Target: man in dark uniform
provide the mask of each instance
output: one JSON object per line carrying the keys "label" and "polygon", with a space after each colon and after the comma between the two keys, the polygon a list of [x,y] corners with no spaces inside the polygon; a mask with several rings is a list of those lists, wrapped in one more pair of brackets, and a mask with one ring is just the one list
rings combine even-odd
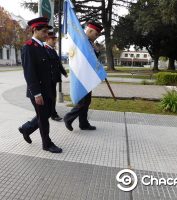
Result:
{"label": "man in dark uniform", "polygon": [[[64,116],[64,120],[66,128],[71,131],[73,130],[72,123],[78,116],[79,118],[79,126],[81,130],[96,130],[96,127],[91,125],[90,124],[87,117],[88,116],[88,112],[89,106],[91,102],[91,92],[90,92],[78,102],[78,104],[73,107],[71,111]],[[94,49],[95,53],[97,56],[98,58],[99,53],[97,48],[96,50],[94,46],[94,42],[101,34],[101,32],[103,28],[99,23],[91,21],[90,20],[87,24],[86,30],[86,34],[88,37],[88,38]]]}
{"label": "man in dark uniform", "polygon": [[52,70],[53,74],[52,79],[52,88],[54,95],[54,100],[52,104],[51,119],[56,121],[60,121],[62,119],[58,114],[56,111],[56,101],[57,93],[56,88],[57,82],[61,82],[62,81],[61,76],[62,73],[65,77],[67,77],[67,73],[63,67],[61,60],[57,54],[57,53],[54,48],[55,48],[57,40],[57,38],[54,33],[55,32],[49,32],[46,40],[45,47],[50,57],[50,58],[52,65]]}
{"label": "man in dark uniform", "polygon": [[27,97],[29,97],[33,105],[36,112],[36,116],[32,120],[27,122],[20,127],[19,130],[23,135],[25,142],[32,143],[30,136],[30,134],[34,132],[39,127],[42,140],[42,149],[54,153],[61,153],[62,149],[56,146],[51,140],[49,136],[49,120],[48,120],[51,115],[51,108],[54,97],[54,95],[52,92],[52,70],[49,56],[43,44],[48,36],[49,29],[53,27],[48,25],[48,19],[44,17],[40,17],[32,20],[27,23],[31,27],[33,35],[32,39],[26,42],[22,50],[22,64],[24,72],[24,76],[27,84]]}

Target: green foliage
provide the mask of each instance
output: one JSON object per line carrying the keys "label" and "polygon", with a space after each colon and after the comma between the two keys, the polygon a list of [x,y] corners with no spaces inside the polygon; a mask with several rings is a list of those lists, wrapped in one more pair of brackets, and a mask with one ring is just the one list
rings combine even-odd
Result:
{"label": "green foliage", "polygon": [[[162,114],[161,110],[159,106],[159,102],[144,100],[132,100],[134,99],[126,100],[119,100],[115,101],[111,98],[96,98],[92,97],[92,102],[90,106],[90,109],[99,110],[105,110],[123,112],[132,112],[145,113],[158,114]],[[69,96],[65,96],[64,99],[68,101],[70,101],[70,100]],[[70,107],[74,106],[71,104],[66,105]],[[165,114],[171,114],[169,113],[162,113]]]}
{"label": "green foliage", "polygon": [[160,103],[161,108],[165,111],[169,111],[175,113],[177,112],[177,91],[173,90],[172,91],[168,91],[167,94],[165,94]]}
{"label": "green foliage", "polygon": [[25,2],[21,3],[21,6],[28,9],[33,12],[36,13],[38,12],[38,2],[37,2],[23,1]]}
{"label": "green foliage", "polygon": [[[123,48],[127,48],[131,45],[139,46],[141,50],[145,46],[151,56],[154,60],[154,70],[158,70],[158,57],[162,56],[170,58],[173,60],[177,59],[177,36],[176,38],[177,32],[177,0],[139,0],[133,4],[129,8],[129,14],[124,17],[121,17],[118,23],[115,28],[114,33],[115,42],[117,46]],[[173,69],[173,62],[172,67]]]}
{"label": "green foliage", "polygon": [[160,14],[162,17],[162,21],[167,24],[168,23],[172,24],[176,24],[177,22],[177,11],[176,13],[177,7],[177,0],[163,0],[159,1],[159,10],[161,11]]}
{"label": "green foliage", "polygon": [[161,72],[157,73],[156,75],[154,75],[156,79],[156,84],[161,85],[173,85],[171,86],[177,85],[177,73],[165,72]]}
{"label": "green foliage", "polygon": [[154,84],[150,82],[144,79],[143,79],[141,83],[143,85],[152,85]]}
{"label": "green foliage", "polygon": [[162,56],[158,59],[161,61],[165,62],[169,59],[166,57]]}

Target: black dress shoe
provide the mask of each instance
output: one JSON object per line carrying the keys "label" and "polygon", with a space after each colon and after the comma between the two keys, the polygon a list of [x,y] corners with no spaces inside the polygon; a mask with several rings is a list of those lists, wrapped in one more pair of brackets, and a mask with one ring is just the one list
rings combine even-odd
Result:
{"label": "black dress shoe", "polygon": [[18,129],[20,133],[22,133],[24,139],[27,143],[31,144],[32,142],[32,141],[28,134],[24,132],[23,128],[21,127],[18,128]]}
{"label": "black dress shoe", "polygon": [[52,153],[62,153],[62,149],[56,146],[57,145],[52,145],[52,146],[44,148],[43,146],[43,150],[48,151]]}
{"label": "black dress shoe", "polygon": [[80,127],[81,130],[96,130],[96,127],[94,126],[89,125],[85,127]]}
{"label": "black dress shoe", "polygon": [[73,128],[70,122],[67,122],[64,118],[64,122],[66,127],[69,131],[73,131]]}
{"label": "black dress shoe", "polygon": [[61,121],[63,119],[61,117],[57,115],[58,116],[52,116],[51,119],[55,121]]}

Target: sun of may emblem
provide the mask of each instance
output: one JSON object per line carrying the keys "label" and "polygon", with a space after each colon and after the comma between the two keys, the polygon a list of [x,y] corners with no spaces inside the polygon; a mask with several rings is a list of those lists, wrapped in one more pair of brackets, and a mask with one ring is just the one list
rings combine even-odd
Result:
{"label": "sun of may emblem", "polygon": [[69,57],[73,57],[75,53],[74,49],[72,48],[70,48],[69,51]]}

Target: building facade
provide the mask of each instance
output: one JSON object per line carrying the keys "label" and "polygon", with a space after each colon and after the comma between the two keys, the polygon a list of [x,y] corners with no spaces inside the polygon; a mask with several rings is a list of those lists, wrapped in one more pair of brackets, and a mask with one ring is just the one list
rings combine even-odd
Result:
{"label": "building facade", "polygon": [[[121,52],[120,53],[114,54],[114,65],[117,66],[127,66],[142,67],[146,65],[151,65],[152,61],[152,59],[148,51],[144,50],[136,51],[131,51],[125,50]],[[107,65],[107,61],[105,49],[102,52],[101,50],[101,54],[99,58],[102,64]]]}
{"label": "building facade", "polygon": [[[8,46],[6,46],[2,48],[0,48],[0,65],[7,65],[9,66],[21,64],[21,51],[19,50],[18,49],[16,53],[14,48],[7,45]],[[17,57],[16,59],[16,55],[17,53]]]}
{"label": "building facade", "polygon": [[126,66],[130,66],[134,67],[132,66],[143,67],[145,65],[150,65],[150,64],[152,61],[152,59],[150,55],[147,51],[143,50],[141,51],[124,51],[122,52],[120,57],[120,61],[119,65]]}

